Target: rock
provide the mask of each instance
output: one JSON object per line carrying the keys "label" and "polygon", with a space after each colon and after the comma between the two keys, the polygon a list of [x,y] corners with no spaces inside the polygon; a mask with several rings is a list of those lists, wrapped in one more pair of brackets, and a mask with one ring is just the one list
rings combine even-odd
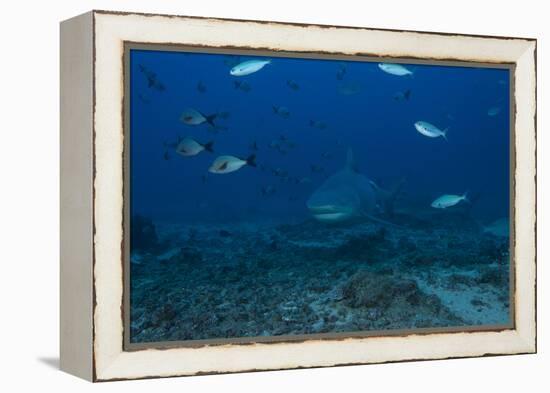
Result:
{"label": "rock", "polygon": [[132,247],[132,251],[137,251],[152,252],[157,251],[160,247],[159,241],[155,227],[151,219],[140,215],[136,215],[131,218],[131,228],[130,228]]}
{"label": "rock", "polygon": [[203,260],[202,254],[197,250],[193,248],[189,247],[182,247],[177,254],[166,260],[166,262],[171,264],[175,263],[179,264],[190,265],[196,264],[202,262]]}
{"label": "rock", "polygon": [[[363,314],[366,319],[370,321],[369,329],[404,328],[447,326],[458,326],[465,323],[441,303],[440,299],[435,295],[429,295],[420,290],[416,281],[395,275],[391,276],[378,274],[368,271],[361,271],[356,274],[343,286],[344,304],[353,309],[359,309],[359,315]],[[364,329],[365,323],[356,320]],[[417,317],[422,316],[422,321]]]}
{"label": "rock", "polygon": [[335,255],[342,259],[361,260],[369,260],[376,259],[383,254],[382,249],[386,249],[391,248],[391,243],[386,238],[387,233],[385,228],[382,228],[374,232],[362,235],[357,235],[349,237],[347,241],[335,250]]}
{"label": "rock", "polygon": [[488,269],[482,273],[478,281],[478,282],[484,284],[488,284],[497,287],[507,287],[509,279],[509,273],[508,269],[504,269],[500,267],[498,268],[494,268]]}
{"label": "rock", "polygon": [[403,236],[399,238],[397,245],[400,251],[408,252],[415,251],[417,248],[416,244],[409,239],[408,237],[404,236]]}
{"label": "rock", "polygon": [[386,275],[381,275],[366,271],[354,275],[343,288],[343,296],[347,305],[354,308],[363,307],[377,307],[384,308],[389,307],[394,300],[398,297],[409,298],[416,298],[419,291],[416,281],[405,279],[396,279],[396,277],[389,277]]}
{"label": "rock", "polygon": [[477,307],[481,306],[485,306],[486,304],[481,299],[477,298],[473,298],[470,302],[472,305]]}
{"label": "rock", "polygon": [[476,286],[476,279],[470,276],[469,276],[462,274],[453,274],[449,277],[448,282],[448,287],[451,289],[455,290],[459,290],[461,286],[471,287]]}

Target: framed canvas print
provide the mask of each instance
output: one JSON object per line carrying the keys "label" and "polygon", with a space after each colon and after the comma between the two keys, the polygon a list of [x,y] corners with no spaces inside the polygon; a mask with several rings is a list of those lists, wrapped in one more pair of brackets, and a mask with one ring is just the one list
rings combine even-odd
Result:
{"label": "framed canvas print", "polygon": [[532,39],[481,36],[94,11],[61,23],[61,368],[91,381],[100,381],[496,355],[536,352],[536,41]]}

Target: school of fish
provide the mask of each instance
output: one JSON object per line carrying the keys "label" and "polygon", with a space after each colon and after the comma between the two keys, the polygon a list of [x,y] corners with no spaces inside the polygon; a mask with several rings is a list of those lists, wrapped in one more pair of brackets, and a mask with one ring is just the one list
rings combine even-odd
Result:
{"label": "school of fish", "polygon": [[[311,173],[324,174],[326,181],[311,195],[306,205],[313,217],[322,222],[340,222],[361,217],[387,224],[377,216],[389,213],[388,206],[392,206],[402,184],[395,191],[385,191],[373,181],[366,178],[357,171],[354,163],[352,150],[348,148],[348,158],[343,170],[329,177],[321,165],[311,164]],[[255,152],[259,149],[257,142],[253,141],[248,148],[253,152],[246,157],[230,154],[218,155],[212,162],[208,169],[211,174],[223,175],[235,172],[245,167],[251,167],[270,172],[281,180],[298,184],[308,184],[312,180],[308,177],[292,177],[282,168],[269,168],[264,164],[257,165]],[[270,59],[252,59],[241,62],[239,56],[225,59],[226,66],[230,66],[229,75],[234,78],[233,83],[234,88],[244,93],[250,92],[252,87],[245,77],[263,70],[268,66],[275,67]],[[194,127],[206,124],[214,133],[227,128],[218,124],[218,120],[223,120],[229,117],[228,112],[206,113],[194,108],[188,107],[181,112],[180,121],[188,126]],[[196,156],[203,152],[214,153],[214,141],[202,142],[186,136],[172,143],[166,142],[164,146],[173,149],[179,156],[188,158]],[[358,82],[344,81],[347,70],[345,63],[339,63],[335,78],[340,81],[337,87],[338,93],[344,96],[361,94],[362,87]],[[442,138],[447,141],[448,127],[443,129],[425,120],[418,120],[413,125],[418,133],[428,138]],[[433,209],[446,209],[469,201],[467,193],[461,195],[447,194],[441,195],[430,204]],[[414,77],[414,71],[404,65],[393,63],[378,63],[378,69],[393,77]],[[279,138],[269,143],[268,147],[285,156],[296,145],[282,134]],[[161,92],[166,89],[155,73],[143,65],[139,65],[139,69],[144,75],[150,88]],[[286,119],[291,118],[291,111],[286,106],[272,104],[271,108],[274,115]],[[408,101],[411,96],[411,90],[407,89],[394,94],[393,99],[397,101]],[[322,131],[329,126],[323,120],[311,119],[308,126]],[[276,194],[275,185],[268,185],[261,188],[261,195],[266,197]],[[494,105],[487,110],[487,116],[492,117],[498,116],[501,111],[501,105]],[[293,91],[298,91],[302,88],[296,80],[286,79],[286,86]],[[488,232],[500,233],[505,231],[505,224],[497,223],[487,229]],[[208,89],[205,81],[199,81],[196,86],[198,93],[206,93]],[[325,152],[321,154],[321,159],[332,159],[332,153]],[[140,95],[142,102],[148,102],[148,97]],[[165,160],[171,159],[167,150],[164,155]],[[207,176],[202,175],[204,182]]]}

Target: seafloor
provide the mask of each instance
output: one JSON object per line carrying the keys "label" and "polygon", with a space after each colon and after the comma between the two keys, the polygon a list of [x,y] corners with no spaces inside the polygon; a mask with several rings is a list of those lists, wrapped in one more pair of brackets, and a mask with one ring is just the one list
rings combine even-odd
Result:
{"label": "seafloor", "polygon": [[183,225],[158,224],[140,216],[132,219],[131,294],[131,342],[137,343],[180,340],[189,340],[401,329],[494,325],[509,324],[509,263],[508,240],[483,233],[474,221],[458,217],[437,222],[416,222],[404,228],[367,223],[345,226],[325,226],[310,219],[298,224],[260,224],[256,223]]}

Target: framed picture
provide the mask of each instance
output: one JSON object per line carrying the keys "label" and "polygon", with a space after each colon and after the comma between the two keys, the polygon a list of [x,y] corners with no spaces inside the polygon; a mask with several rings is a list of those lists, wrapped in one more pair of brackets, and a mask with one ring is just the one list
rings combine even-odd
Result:
{"label": "framed picture", "polygon": [[94,11],[61,23],[61,369],[89,380],[98,381],[528,353],[536,352],[536,43],[535,39],[481,36]]}

